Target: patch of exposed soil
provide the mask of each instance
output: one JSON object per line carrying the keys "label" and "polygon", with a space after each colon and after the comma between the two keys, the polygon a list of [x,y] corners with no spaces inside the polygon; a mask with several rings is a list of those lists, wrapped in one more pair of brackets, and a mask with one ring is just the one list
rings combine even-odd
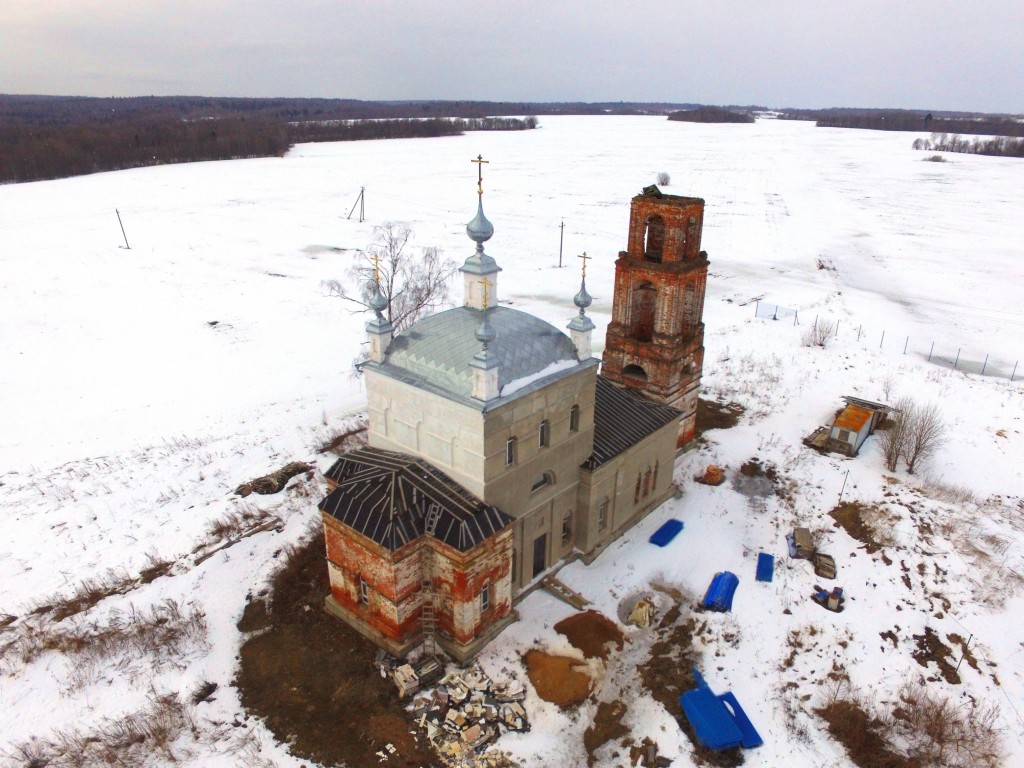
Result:
{"label": "patch of exposed soil", "polygon": [[728,429],[736,426],[745,409],[736,402],[724,403],[699,398],[696,411],[696,432],[698,436],[711,429]]}
{"label": "patch of exposed soil", "polygon": [[242,484],[235,489],[235,494],[245,497],[253,493],[264,495],[276,494],[282,490],[290,479],[299,474],[307,473],[307,479],[311,479],[314,469],[312,465],[302,462],[291,462],[274,472]]}
{"label": "patch of exposed soil", "polygon": [[750,498],[767,497],[776,492],[776,485],[779,479],[778,473],[773,464],[762,465],[758,458],[754,457],[741,465],[739,472],[733,475],[732,485],[736,491]]}
{"label": "patch of exposed soil", "polygon": [[566,637],[573,646],[583,652],[585,657],[607,659],[614,644],[616,650],[621,650],[624,642],[622,632],[615,623],[597,611],[589,610],[569,616],[553,626],[555,630]]}
{"label": "patch of exposed soil", "polygon": [[586,670],[586,666],[577,659],[565,656],[550,654],[534,649],[527,652],[524,658],[529,678],[540,697],[564,709],[576,707],[588,698],[592,688],[592,679]]}
{"label": "patch of exposed soil", "polygon": [[310,541],[289,554],[286,567],[274,579],[269,616],[261,602],[254,602],[242,617],[240,628],[267,626],[263,633],[250,637],[242,647],[240,668],[235,682],[247,712],[262,718],[278,740],[287,744],[294,755],[326,765],[370,766],[379,763],[375,753],[391,743],[397,752],[389,756],[388,765],[410,767],[433,764],[433,754],[414,740],[393,686],[378,675],[372,665],[376,647],[322,609],[328,589],[324,539],[321,531]]}
{"label": "patch of exposed soil", "polygon": [[630,729],[621,722],[627,710],[626,705],[620,701],[599,703],[593,721],[584,733],[584,744],[588,757],[588,766],[593,766],[596,761],[596,751],[610,741],[624,737],[629,734]]}
{"label": "patch of exposed soil", "polygon": [[871,716],[854,701],[838,699],[815,711],[828,722],[829,733],[844,746],[852,762],[861,768],[912,768],[913,764],[907,758],[890,750],[889,744],[882,731],[884,726],[878,719]]}
{"label": "patch of exposed soil", "polygon": [[923,667],[928,667],[929,663],[934,662],[937,666],[942,677],[950,684],[960,684],[961,680],[954,664],[953,650],[944,644],[931,627],[926,627],[923,635],[913,635],[916,645],[916,649],[913,654],[913,658]]}
{"label": "patch of exposed soil", "polygon": [[864,513],[869,509],[864,505],[858,502],[843,502],[827,513],[835,520],[834,527],[842,527],[850,536],[864,545],[865,550],[869,555],[878,551],[884,546],[878,541],[873,529],[864,521]]}
{"label": "patch of exposed soil", "polygon": [[647,662],[638,668],[645,687],[676,721],[693,745],[695,758],[700,764],[725,768],[743,765],[744,759],[741,749],[737,748],[715,752],[699,745],[692,728],[683,713],[678,698],[686,691],[695,687],[692,668],[700,656],[693,648],[693,639],[697,621],[692,617],[682,618],[681,609],[677,605],[665,613],[656,628],[658,639],[653,645]]}

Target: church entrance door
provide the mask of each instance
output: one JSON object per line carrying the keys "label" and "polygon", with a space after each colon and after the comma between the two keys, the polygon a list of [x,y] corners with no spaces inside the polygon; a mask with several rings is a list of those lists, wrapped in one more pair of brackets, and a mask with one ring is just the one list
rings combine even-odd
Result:
{"label": "church entrance door", "polygon": [[547,534],[545,533],[538,537],[534,542],[533,565],[532,577],[535,578],[546,569],[546,548]]}

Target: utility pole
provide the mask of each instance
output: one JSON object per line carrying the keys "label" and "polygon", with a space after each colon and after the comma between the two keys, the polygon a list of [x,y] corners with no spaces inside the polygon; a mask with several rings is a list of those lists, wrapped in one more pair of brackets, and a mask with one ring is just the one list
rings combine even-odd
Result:
{"label": "utility pole", "polygon": [[347,218],[351,219],[356,207],[359,206],[359,221],[361,224],[364,220],[364,195],[365,187],[361,187],[359,195],[348,215]]}
{"label": "utility pole", "polygon": [[564,231],[564,220],[561,221],[560,228],[560,236],[559,259],[559,268],[563,267],[562,262],[563,253]]}
{"label": "utility pole", "polygon": [[118,209],[114,209],[117,216],[119,223],[125,242],[125,248],[130,250],[130,246],[128,242]]}

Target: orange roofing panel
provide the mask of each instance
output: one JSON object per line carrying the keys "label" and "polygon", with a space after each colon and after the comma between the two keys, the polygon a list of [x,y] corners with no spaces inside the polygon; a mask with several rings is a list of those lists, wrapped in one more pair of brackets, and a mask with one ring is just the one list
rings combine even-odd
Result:
{"label": "orange roofing panel", "polygon": [[848,430],[858,432],[869,422],[872,417],[872,411],[862,407],[854,405],[848,405],[836,419],[835,424],[839,428]]}

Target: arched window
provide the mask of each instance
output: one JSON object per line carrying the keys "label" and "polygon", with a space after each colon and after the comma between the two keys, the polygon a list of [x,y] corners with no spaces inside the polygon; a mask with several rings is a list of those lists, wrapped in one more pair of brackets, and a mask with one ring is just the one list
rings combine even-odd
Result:
{"label": "arched window", "polygon": [[637,365],[632,364],[623,368],[622,373],[626,380],[625,382],[627,385],[643,387],[647,382],[648,378],[644,369]]}
{"label": "arched window", "polygon": [[642,494],[644,498],[649,494],[650,490],[650,484],[652,476],[652,471],[649,466],[644,476],[643,483],[643,492]]}
{"label": "arched window", "polygon": [[649,218],[646,223],[644,249],[644,256],[646,260],[659,263],[663,260],[664,234],[664,220],[659,216],[656,215]]}
{"label": "arched window", "polygon": [[541,448],[546,447],[550,445],[550,423],[547,419],[540,423],[538,434],[538,443]]}
{"label": "arched window", "polygon": [[539,490],[544,487],[554,483],[554,475],[550,472],[544,472],[536,477],[531,487],[531,493]]}
{"label": "arched window", "polygon": [[655,322],[655,312],[657,300],[657,292],[655,286],[648,282],[642,282],[633,289],[630,304],[630,336],[634,339],[640,341],[648,341],[652,339]]}
{"label": "arched window", "polygon": [[517,440],[515,436],[508,438],[506,445],[506,449],[505,460],[506,466],[510,466],[516,464],[517,444]]}
{"label": "arched window", "polygon": [[657,487],[658,475],[659,467],[661,462],[656,461],[654,469],[652,485],[652,490]]}
{"label": "arched window", "polygon": [[634,503],[638,503],[640,499],[641,487],[642,482],[642,478],[639,472],[636,481],[634,497]]}
{"label": "arched window", "polygon": [[570,411],[569,428],[570,432],[578,432],[580,427],[580,409],[578,405],[573,405]]}

